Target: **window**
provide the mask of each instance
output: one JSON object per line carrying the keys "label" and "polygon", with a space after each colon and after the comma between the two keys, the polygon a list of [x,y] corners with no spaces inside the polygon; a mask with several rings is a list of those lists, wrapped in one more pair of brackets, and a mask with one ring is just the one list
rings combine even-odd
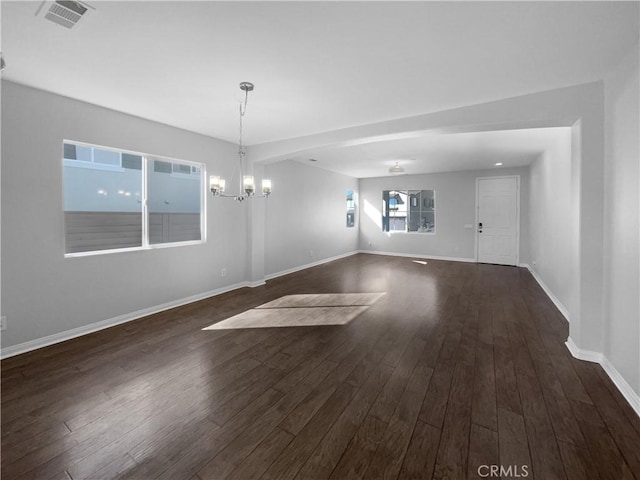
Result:
{"label": "window", "polygon": [[382,230],[385,232],[402,232],[435,233],[435,190],[387,190],[383,191],[382,220]]}
{"label": "window", "polygon": [[188,162],[157,158],[141,154],[65,141],[63,165],[64,191],[65,253],[72,256],[121,250],[150,248],[154,246],[202,242],[204,229],[204,184],[203,165]]}
{"label": "window", "polygon": [[[154,169],[149,169],[148,184],[149,244],[157,244],[201,240],[201,226],[200,209],[202,189],[202,181],[201,168],[181,162],[169,162],[169,172],[155,169],[155,164],[168,162],[159,160],[150,160],[154,165]],[[197,168],[197,172],[192,169]]]}
{"label": "window", "polygon": [[356,206],[355,201],[355,192],[352,190],[346,190],[346,224],[347,228],[351,228],[355,226],[355,210]]}

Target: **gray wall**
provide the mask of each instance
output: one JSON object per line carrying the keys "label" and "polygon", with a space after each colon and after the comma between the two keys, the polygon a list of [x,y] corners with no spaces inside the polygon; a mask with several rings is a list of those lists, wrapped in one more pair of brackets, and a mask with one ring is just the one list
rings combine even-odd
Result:
{"label": "gray wall", "polygon": [[[570,305],[575,304],[577,293],[575,286],[571,281],[571,244],[568,240],[572,234],[571,207],[571,129],[567,127],[556,139],[555,143],[530,166],[530,267],[545,284],[564,308],[564,312],[566,316]],[[591,218],[595,230],[600,228],[597,219]]]}
{"label": "gray wall", "polygon": [[[418,175],[372,178],[360,180],[360,225],[359,248],[368,251],[468,259],[475,259],[475,228],[465,228],[465,223],[475,226],[476,190],[476,177],[482,177],[508,175],[521,175],[520,236],[520,262],[526,262],[528,257],[528,169],[524,167]],[[393,189],[434,189],[436,198],[436,234],[406,233],[384,233],[381,228],[381,213],[382,191]]]}
{"label": "gray wall", "polygon": [[[2,301],[2,315],[7,315],[8,327],[2,336],[2,346],[7,347],[217,289],[244,281],[246,273],[247,225],[244,214],[246,207],[230,200],[207,198],[208,238],[206,244],[64,259],[64,246],[61,145],[64,138],[190,161],[206,163],[208,169],[230,178],[236,147],[232,144],[8,82],[2,82]],[[227,268],[227,277],[221,278],[221,267]]]}
{"label": "gray wall", "polygon": [[346,192],[349,188],[358,192],[358,179],[289,160],[265,166],[265,176],[272,179],[274,192],[266,205],[265,224],[265,274],[268,276],[320,260],[348,253],[357,250],[358,231],[356,217],[356,227],[346,228]]}
{"label": "gray wall", "polygon": [[[640,221],[639,135],[640,129],[639,109],[640,105],[638,62],[639,53],[637,45],[619,66],[605,80],[605,188],[603,229],[605,250],[605,279],[604,283],[605,311],[605,355],[636,393],[640,395]],[[594,233],[600,226],[594,226]]]}

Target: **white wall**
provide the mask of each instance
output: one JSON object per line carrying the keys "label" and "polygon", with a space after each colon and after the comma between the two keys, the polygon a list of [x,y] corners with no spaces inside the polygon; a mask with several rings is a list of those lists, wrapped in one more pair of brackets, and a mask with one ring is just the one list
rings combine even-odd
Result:
{"label": "white wall", "polygon": [[265,226],[265,274],[269,276],[328,258],[346,254],[357,250],[358,227],[346,228],[346,193],[348,189],[358,191],[358,180],[354,178],[290,160],[265,165],[265,177],[272,179],[274,192],[266,205]]}
{"label": "white wall", "polygon": [[[569,305],[576,301],[577,290],[571,280],[572,273],[571,252],[572,245],[570,241],[572,235],[571,184],[571,127],[560,129],[553,145],[530,166],[529,194],[530,258],[528,263],[535,273],[544,283],[560,303],[563,314],[568,315]],[[596,233],[602,228],[597,218],[592,218],[591,222]]]}
{"label": "white wall", "polygon": [[[475,259],[475,239],[476,177],[482,177],[508,175],[521,175],[520,242],[520,261],[525,262],[528,256],[528,168],[505,168],[489,170],[469,171],[360,179],[360,226],[359,249],[367,251],[454,258],[471,260]],[[393,189],[434,189],[436,198],[436,235],[416,233],[398,233],[390,234],[381,230],[381,215],[382,191]],[[472,229],[464,228],[465,223],[473,225]]]}
{"label": "white wall", "polygon": [[[246,276],[247,226],[245,218],[246,207],[230,200],[207,198],[208,239],[206,244],[64,259],[63,199],[62,194],[62,140],[69,138],[89,143],[204,163],[208,169],[230,178],[236,147],[232,144],[8,82],[2,82],[2,301],[2,315],[7,315],[8,327],[2,336],[2,347],[8,347],[217,289],[244,281]],[[221,278],[221,267],[227,268],[227,277]]]}
{"label": "white wall", "polygon": [[639,174],[640,111],[638,49],[637,45],[605,80],[605,187],[604,210],[605,279],[604,283],[605,313],[605,355],[634,391],[640,396],[640,224],[639,197],[640,183]]}

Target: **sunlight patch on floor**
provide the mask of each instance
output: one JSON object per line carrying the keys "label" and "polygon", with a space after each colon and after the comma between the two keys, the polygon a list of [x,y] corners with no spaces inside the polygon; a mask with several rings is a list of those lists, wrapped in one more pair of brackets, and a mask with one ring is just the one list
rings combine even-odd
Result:
{"label": "sunlight patch on floor", "polygon": [[288,295],[262,305],[255,308],[283,308],[306,307],[329,307],[352,306],[368,306],[373,304],[382,297],[386,293],[349,293],[347,294],[308,294]]}
{"label": "sunlight patch on floor", "polygon": [[314,294],[292,295],[285,296],[229,318],[204,328],[203,330],[212,330],[250,328],[290,327],[303,326],[345,325],[365,311],[386,293],[357,293],[355,294]]}

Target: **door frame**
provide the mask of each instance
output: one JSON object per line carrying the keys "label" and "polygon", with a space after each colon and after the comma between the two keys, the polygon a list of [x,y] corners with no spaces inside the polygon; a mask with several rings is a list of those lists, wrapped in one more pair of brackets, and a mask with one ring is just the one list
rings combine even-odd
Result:
{"label": "door frame", "polygon": [[521,180],[520,175],[497,175],[495,176],[476,177],[476,192],[475,196],[476,200],[475,213],[474,234],[475,244],[474,248],[475,254],[475,262],[479,264],[479,234],[478,230],[479,216],[479,181],[487,179],[495,179],[516,178],[516,262],[515,266],[520,266],[520,212]]}

